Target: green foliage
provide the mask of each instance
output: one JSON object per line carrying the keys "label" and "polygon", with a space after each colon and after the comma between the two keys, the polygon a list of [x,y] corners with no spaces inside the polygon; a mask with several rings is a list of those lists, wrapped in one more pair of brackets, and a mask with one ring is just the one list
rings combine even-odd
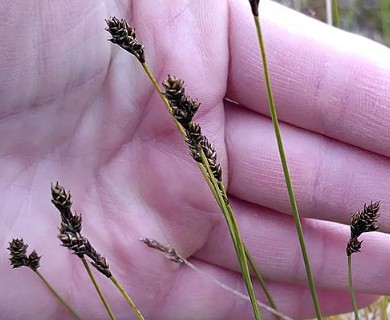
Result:
{"label": "green foliage", "polygon": [[[390,0],[337,0],[338,6],[340,28],[344,30],[365,36],[373,40],[381,43],[390,46]],[[278,2],[290,7],[324,22],[326,21],[326,17],[325,0],[275,0]]]}

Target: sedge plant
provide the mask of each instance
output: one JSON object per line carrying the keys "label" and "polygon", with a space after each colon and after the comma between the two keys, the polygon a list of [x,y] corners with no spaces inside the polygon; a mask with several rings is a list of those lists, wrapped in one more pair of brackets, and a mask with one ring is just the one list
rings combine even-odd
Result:
{"label": "sedge plant", "polygon": [[61,225],[59,229],[60,233],[58,237],[62,243],[62,246],[66,247],[81,259],[103,303],[110,318],[115,320],[115,317],[96,281],[90,269],[85,257],[89,258],[92,265],[101,273],[111,280],[114,285],[118,289],[133,311],[139,320],[145,320],[142,314],[128,294],[111,272],[108,264],[106,260],[102,255],[98,253],[87,238],[81,234],[82,224],[81,214],[73,213],[71,209],[72,203],[71,194],[57,183],[51,187],[52,199],[52,204],[59,210],[61,217]]}
{"label": "sedge plant", "polygon": [[222,170],[220,165],[217,160],[217,154],[213,145],[206,136],[202,134],[200,125],[192,120],[201,103],[192,99],[185,94],[185,89],[184,82],[180,79],[170,76],[163,82],[164,93],[146,62],[144,48],[142,44],[136,37],[134,29],[129,26],[126,21],[111,17],[105,21],[108,26],[106,30],[110,33],[112,37],[110,41],[133,55],[141,64],[143,68],[170,114],[182,137],[188,146],[192,157],[196,162],[214,197],[226,220],[233,244],[251,303],[255,319],[262,319],[262,315],[258,306],[256,296],[250,274],[248,260],[255,271],[255,273],[269,300],[271,307],[275,309],[275,305],[262,277],[255,265],[250,255],[243,242],[234,213],[228,199],[226,189],[222,180]]}
{"label": "sedge plant", "polygon": [[40,279],[46,287],[67,310],[71,316],[78,320],[82,319],[78,314],[60,294],[53,287],[39,271],[41,257],[37,253],[34,249],[28,256],[27,253],[28,244],[22,239],[13,239],[9,244],[8,250],[10,251],[10,256],[9,260],[13,269],[23,267],[27,267],[35,273]]}

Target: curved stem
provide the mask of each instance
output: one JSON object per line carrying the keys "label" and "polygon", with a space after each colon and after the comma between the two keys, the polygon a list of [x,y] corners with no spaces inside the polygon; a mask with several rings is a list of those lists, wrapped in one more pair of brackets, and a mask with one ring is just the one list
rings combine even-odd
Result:
{"label": "curved stem", "polygon": [[274,99],[271,86],[270,75],[269,75],[267,59],[265,49],[259,18],[255,15],[254,18],[256,27],[263,66],[270,112],[273,124],[277,142],[280,157],[283,169],[284,175],[294,219],[298,236],[302,254],[306,271],[317,319],[322,319],[318,299],[312,274],[304,238],[301,222],[293,189],[283,145]]}

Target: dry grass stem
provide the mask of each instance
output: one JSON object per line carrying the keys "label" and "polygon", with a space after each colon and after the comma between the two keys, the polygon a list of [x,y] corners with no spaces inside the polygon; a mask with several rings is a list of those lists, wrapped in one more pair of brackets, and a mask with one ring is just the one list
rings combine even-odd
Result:
{"label": "dry grass stem", "polygon": [[[184,264],[197,273],[211,281],[221,288],[235,295],[236,296],[249,302],[251,301],[248,295],[246,295],[230,287],[207,273],[203,271],[185,258],[179,254],[178,254],[176,250],[169,245],[164,245],[156,240],[148,238],[140,238],[139,240],[145,244],[149,247],[165,253],[165,257],[169,260],[179,264]],[[292,320],[294,319],[261,302],[257,300],[258,305],[262,307],[268,311],[272,313],[281,319],[288,320]]]}

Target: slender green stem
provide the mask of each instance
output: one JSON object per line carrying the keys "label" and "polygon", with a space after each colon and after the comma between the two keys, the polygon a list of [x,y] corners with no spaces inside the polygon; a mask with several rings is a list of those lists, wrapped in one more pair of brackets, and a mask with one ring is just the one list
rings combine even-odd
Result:
{"label": "slender green stem", "polygon": [[[234,215],[233,210],[229,203],[226,204],[225,201],[220,201],[221,198],[218,195],[219,192],[222,192],[222,200],[225,196],[227,199],[227,193],[225,188],[222,182],[218,182],[218,190],[216,190],[214,185],[211,182],[206,171],[205,167],[201,164],[200,169],[212,192],[222,212],[224,212],[224,203],[226,208],[233,217]],[[275,303],[269,290],[263,278],[259,269],[256,265],[249,251],[244,242],[244,247],[246,258],[250,265],[257,279],[265,294],[270,306],[275,310],[277,310]]]}
{"label": "slender green stem", "polygon": [[128,303],[136,315],[139,320],[145,320],[139,309],[137,308],[135,304],[125,290],[113,275],[112,276],[108,278],[110,279],[121,293],[122,295]]}
{"label": "slender green stem", "polygon": [[52,287],[42,275],[38,270],[34,271],[43,282],[46,286],[51,292],[60,302],[68,311],[74,318],[80,320],[82,319],[73,309],[64,299],[63,297],[58,294],[56,290]]}
{"label": "slender green stem", "polygon": [[340,22],[339,11],[338,0],[332,0],[332,13],[333,19],[332,17],[333,25],[334,26],[338,28],[340,27]]}
{"label": "slender green stem", "polygon": [[111,320],[115,320],[116,319],[108,303],[95,278],[88,263],[85,258],[86,257],[81,257],[81,259],[86,270],[98,294],[109,316]]}
{"label": "slender green stem", "polygon": [[[259,282],[262,288],[271,308],[275,310],[277,310],[276,306],[271,294],[266,285],[265,281],[257,267],[245,244],[244,245],[245,253],[250,266]],[[281,316],[277,316],[278,319],[281,319]]]}
{"label": "slender green stem", "polygon": [[359,320],[358,309],[355,293],[353,285],[352,268],[352,262],[351,255],[349,255],[348,258],[348,279],[349,287],[353,308],[355,320]]}
{"label": "slender green stem", "polygon": [[[225,199],[227,195],[222,193],[214,176],[209,166],[208,161],[204,154],[203,150],[199,150],[202,160],[202,164],[198,163],[197,164],[209,186],[213,194],[225,217],[240,266],[247,290],[249,295],[256,320],[258,319],[262,319],[262,316],[258,306],[256,297],[250,275],[248,264],[245,253],[244,246],[233,212],[227,209]],[[145,71],[164,103],[164,104],[171,115],[172,114],[170,104],[162,92],[158,83],[147,64],[143,63],[142,65]],[[185,138],[184,128],[173,118],[183,138]]]}
{"label": "slender green stem", "polygon": [[[236,253],[247,290],[252,306],[255,317],[255,319],[262,319],[262,316],[258,306],[257,301],[250,274],[249,269],[247,258],[246,258],[244,246],[242,238],[238,228],[238,224],[232,211],[228,209],[229,204],[228,204],[223,195],[223,191],[217,193],[218,199],[218,203],[220,203],[223,209],[222,210],[223,213],[228,226],[229,231],[231,235]],[[214,176],[204,153],[201,149],[200,154],[204,164],[212,183],[214,188],[220,190],[217,182]]]}
{"label": "slender green stem", "polygon": [[[259,269],[256,265],[249,251],[244,242],[244,248],[246,257],[257,279],[265,294],[270,306],[275,310],[277,310],[275,303],[269,290],[263,278]],[[208,175],[204,167],[205,166],[199,166],[205,179],[208,183],[211,190],[222,212],[225,210],[223,206],[224,200],[222,204],[219,197],[218,193],[208,177]],[[219,182],[218,187],[219,192],[222,192],[223,197],[227,197],[227,193],[225,188],[222,182]],[[230,213],[232,215],[234,215],[232,208],[229,203],[225,204],[226,208]]]}
{"label": "slender green stem", "polygon": [[144,70],[151,81],[154,87],[158,93],[164,104],[169,112],[171,113],[171,107],[168,100],[167,99],[162,92],[158,83],[152,72],[146,63],[143,63],[141,64]]}
{"label": "slender green stem", "polygon": [[[271,294],[266,285],[264,278],[263,278],[250,253],[245,244],[244,243],[244,248],[246,257],[252,269],[253,270],[258,281],[263,290],[270,305],[273,309],[277,310],[276,306]],[[218,186],[224,196],[225,195],[227,198],[227,193],[225,187],[221,181]],[[231,215],[233,215],[233,211],[231,206],[228,202],[226,205],[226,209],[228,210]]]}
{"label": "slender green stem", "polygon": [[318,319],[322,319],[318,299],[312,274],[304,238],[301,222],[293,189],[283,145],[274,99],[271,86],[270,75],[269,75],[267,59],[265,49],[259,18],[255,15],[254,17],[263,64],[264,74],[265,79],[270,112],[276,137],[277,143],[286,183],[291,206],[294,218],[303,258],[309,284],[317,318]]}

